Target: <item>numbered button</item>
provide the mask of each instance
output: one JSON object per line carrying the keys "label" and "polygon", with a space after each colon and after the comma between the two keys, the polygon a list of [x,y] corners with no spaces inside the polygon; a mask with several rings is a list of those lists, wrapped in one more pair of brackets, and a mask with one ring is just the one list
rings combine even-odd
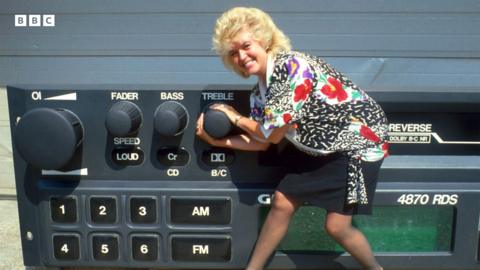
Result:
{"label": "numbered button", "polygon": [[77,205],[76,198],[70,197],[65,198],[50,198],[51,217],[54,222],[63,223],[73,223],[77,221]]}
{"label": "numbered button", "polygon": [[113,260],[117,260],[119,256],[118,242],[118,236],[114,234],[110,235],[94,235],[92,238],[93,256],[95,260],[107,260],[109,261]]}
{"label": "numbered button", "polygon": [[132,223],[152,223],[156,222],[157,216],[156,211],[157,213],[156,199],[152,198],[130,198],[130,215]]}
{"label": "numbered button", "polygon": [[137,235],[132,237],[132,256],[134,260],[143,261],[154,261],[158,259],[159,244],[159,240],[158,236]]}
{"label": "numbered button", "polygon": [[91,220],[96,223],[115,223],[117,218],[116,199],[111,197],[96,197],[90,199],[90,204]]}
{"label": "numbered button", "polygon": [[79,236],[77,235],[55,235],[53,237],[54,255],[56,259],[61,260],[78,260],[80,255]]}

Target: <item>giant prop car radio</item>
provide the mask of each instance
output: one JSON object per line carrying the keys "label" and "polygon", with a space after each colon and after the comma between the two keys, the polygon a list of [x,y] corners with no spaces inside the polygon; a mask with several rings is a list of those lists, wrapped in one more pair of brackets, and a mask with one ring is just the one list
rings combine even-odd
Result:
{"label": "giant prop car radio", "polygon": [[[248,111],[249,86],[193,86],[178,85],[153,87],[105,86],[22,86],[8,87],[8,91],[16,181],[24,262],[30,266],[72,266],[147,267],[171,269],[237,269],[245,266],[267,212],[272,192],[283,171],[275,159],[290,146],[283,144],[277,145],[264,152],[244,152],[211,147],[195,137],[195,122],[200,112],[205,112],[205,129],[213,136],[219,137],[236,132],[222,113],[209,110],[209,104],[220,102],[231,104],[244,114]],[[390,122],[391,157],[383,163],[372,217],[354,217],[354,224],[365,232],[381,263],[388,269],[479,269],[480,157],[480,94],[475,92],[453,93],[376,91],[370,93],[386,109]],[[358,267],[353,258],[328,238],[322,228],[324,211],[305,204],[296,214],[286,237],[269,263],[271,269],[332,269]]]}

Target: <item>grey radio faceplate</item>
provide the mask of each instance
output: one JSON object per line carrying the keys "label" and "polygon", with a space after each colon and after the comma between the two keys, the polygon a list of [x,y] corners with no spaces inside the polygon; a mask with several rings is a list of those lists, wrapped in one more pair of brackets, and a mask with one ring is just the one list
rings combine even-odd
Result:
{"label": "grey radio faceplate", "polygon": [[[84,266],[234,269],[245,267],[262,223],[262,214],[269,205],[275,185],[285,172],[282,157],[292,147],[284,142],[260,153],[213,148],[194,136],[197,116],[213,102],[224,102],[234,106],[244,115],[248,115],[250,86],[154,86],[136,88],[116,87],[85,87],[77,89],[73,86],[51,87],[8,87],[16,182],[24,259],[27,266]],[[433,221],[447,216],[451,225],[444,232],[441,249],[429,252],[392,252],[380,255],[380,260],[386,268],[423,269],[453,269],[460,264],[465,269],[479,269],[476,257],[479,207],[476,201],[480,193],[478,183],[479,166],[474,166],[479,154],[480,96],[470,92],[453,99],[449,93],[437,93],[433,99],[426,99],[424,93],[402,93],[387,91],[369,93],[381,104],[390,120],[391,158],[384,162],[380,175],[375,207],[394,207],[387,211],[405,213],[406,222],[414,222],[408,207],[427,207]],[[355,267],[352,258],[341,253],[299,245],[311,237],[309,227],[291,233],[301,235],[298,243],[287,245],[287,251],[275,253],[270,266],[280,269],[331,269],[341,267]],[[435,226],[427,235],[433,235],[430,243],[436,243],[438,234]],[[322,226],[320,219],[311,227]],[[383,242],[373,249],[382,250]],[[29,124],[19,129],[21,122]]]}

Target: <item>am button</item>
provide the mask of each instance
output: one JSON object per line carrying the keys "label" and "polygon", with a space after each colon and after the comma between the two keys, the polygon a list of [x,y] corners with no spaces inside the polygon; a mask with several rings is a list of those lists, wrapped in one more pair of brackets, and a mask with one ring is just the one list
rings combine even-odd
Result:
{"label": "am button", "polygon": [[203,199],[177,198],[172,198],[170,212],[171,218],[171,222],[177,224],[213,225],[222,225],[229,224],[231,219],[231,200],[227,198]]}

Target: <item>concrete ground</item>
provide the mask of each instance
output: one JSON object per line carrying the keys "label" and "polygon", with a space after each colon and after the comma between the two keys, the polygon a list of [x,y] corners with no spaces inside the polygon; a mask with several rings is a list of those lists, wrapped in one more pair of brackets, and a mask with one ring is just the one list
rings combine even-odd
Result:
{"label": "concrete ground", "polygon": [[22,257],[19,230],[18,216],[17,201],[12,198],[0,199],[0,262],[0,270],[15,269],[26,269],[23,265],[23,259]]}

